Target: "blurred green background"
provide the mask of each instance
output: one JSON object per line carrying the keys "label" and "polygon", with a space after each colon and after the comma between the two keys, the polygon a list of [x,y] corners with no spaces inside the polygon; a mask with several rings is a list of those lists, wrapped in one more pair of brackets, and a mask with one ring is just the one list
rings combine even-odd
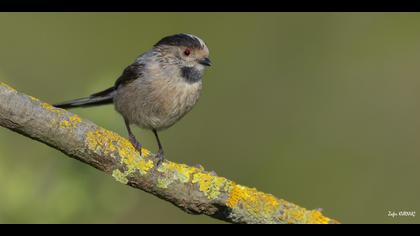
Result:
{"label": "blurred green background", "polygon": [[[420,14],[398,13],[0,13],[0,79],[21,91],[52,103],[88,95],[112,85],[124,68],[161,38],[179,32],[192,33],[204,39],[211,51],[210,56],[214,64],[205,74],[203,95],[194,110],[172,128],[160,134],[169,160],[193,165],[198,164],[242,184],[255,187],[308,208],[323,208],[326,215],[347,223],[420,223],[419,217],[388,217],[388,211],[420,211],[420,170]],[[205,216],[191,216],[162,200],[118,183],[112,178],[49,147],[1,128],[0,133],[0,223],[220,223]],[[89,109],[75,109],[74,112],[102,126],[126,136],[123,119],[109,106]],[[156,143],[150,131],[134,130],[148,148],[156,151]]]}

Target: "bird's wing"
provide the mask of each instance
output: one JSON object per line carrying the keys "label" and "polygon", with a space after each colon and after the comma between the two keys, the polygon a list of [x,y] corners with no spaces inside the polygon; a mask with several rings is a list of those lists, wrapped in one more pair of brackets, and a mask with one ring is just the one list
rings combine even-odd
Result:
{"label": "bird's wing", "polygon": [[123,72],[121,76],[119,77],[115,83],[115,88],[117,88],[121,85],[124,85],[133,81],[141,77],[142,76],[144,71],[145,65],[142,63],[135,62],[127,67]]}

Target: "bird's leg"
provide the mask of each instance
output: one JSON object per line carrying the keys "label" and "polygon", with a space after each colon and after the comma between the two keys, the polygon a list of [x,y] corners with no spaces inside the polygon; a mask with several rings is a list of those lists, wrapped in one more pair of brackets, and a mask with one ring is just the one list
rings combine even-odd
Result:
{"label": "bird's leg", "polygon": [[156,130],[154,129],[153,128],[153,132],[156,138],[158,145],[159,149],[156,155],[156,156],[158,159],[157,165],[159,166],[163,161],[164,159],[164,154],[163,147],[158,136],[158,134]]}
{"label": "bird's leg", "polygon": [[142,144],[138,141],[137,140],[133,133],[132,132],[128,121],[126,120],[125,119],[125,124],[128,131],[129,136],[129,140],[134,147],[140,154],[141,156],[142,154]]}

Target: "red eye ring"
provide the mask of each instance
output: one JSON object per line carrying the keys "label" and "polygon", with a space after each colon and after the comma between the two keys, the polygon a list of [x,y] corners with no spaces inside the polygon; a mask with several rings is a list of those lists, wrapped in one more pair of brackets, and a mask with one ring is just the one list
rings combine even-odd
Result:
{"label": "red eye ring", "polygon": [[188,48],[184,50],[184,55],[189,56],[191,54],[191,50]]}

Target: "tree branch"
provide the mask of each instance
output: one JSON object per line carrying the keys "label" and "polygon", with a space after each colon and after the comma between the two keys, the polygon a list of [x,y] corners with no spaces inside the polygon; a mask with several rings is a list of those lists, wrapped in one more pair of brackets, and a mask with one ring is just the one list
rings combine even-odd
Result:
{"label": "tree branch", "polygon": [[319,210],[307,210],[301,207],[257,190],[236,184],[232,181],[205,171],[204,169],[166,161],[156,169],[153,156],[147,149],[143,150],[143,157],[134,149],[128,140],[91,122],[65,110],[56,108],[33,97],[18,92],[14,89],[5,84],[0,82],[0,125],[18,133],[39,141],[61,151],[68,156],[83,162],[113,176],[119,182],[150,193],[173,204],[186,212],[193,214],[203,214],[232,223],[339,223],[335,220],[325,217]]}

